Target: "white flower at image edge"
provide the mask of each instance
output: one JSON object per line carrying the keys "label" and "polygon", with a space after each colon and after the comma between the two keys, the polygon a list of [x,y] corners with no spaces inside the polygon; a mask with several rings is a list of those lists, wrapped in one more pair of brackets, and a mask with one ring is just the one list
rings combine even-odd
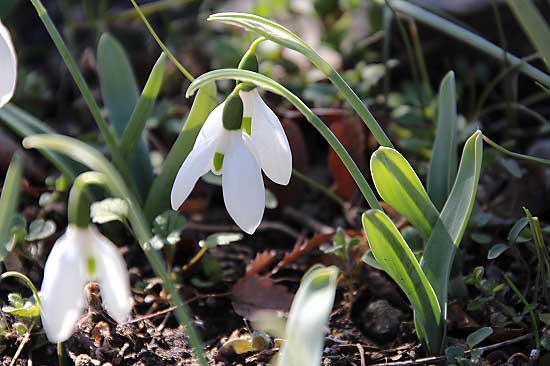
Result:
{"label": "white flower at image edge", "polygon": [[17,61],[15,51],[12,42],[10,34],[6,27],[0,22],[0,108],[4,106],[12,97],[16,86],[17,70]]}
{"label": "white flower at image edge", "polygon": [[222,118],[224,103],[215,108],[204,123],[191,152],[182,165],[174,182],[171,194],[172,209],[177,210],[188,197],[199,178],[210,170],[216,174],[222,174],[222,187],[224,200],[227,211],[238,226],[248,234],[252,234],[260,224],[265,208],[265,191],[261,169],[273,181],[282,185],[288,184],[292,171],[292,156],[286,135],[277,117],[262,100],[256,89],[249,92],[239,92],[243,103],[243,125],[241,130],[226,130],[223,125]]}
{"label": "white flower at image edge", "polygon": [[129,274],[125,263],[114,244],[101,234],[95,227],[81,228],[69,224],[66,233],[57,240],[46,262],[43,281],[40,292],[42,325],[49,340],[53,343],[58,343],[66,340],[74,333],[76,325],[85,308],[86,302],[85,286],[87,282],[94,280],[99,282],[104,307],[110,316],[120,323],[127,321],[130,315],[133,303],[130,290]]}

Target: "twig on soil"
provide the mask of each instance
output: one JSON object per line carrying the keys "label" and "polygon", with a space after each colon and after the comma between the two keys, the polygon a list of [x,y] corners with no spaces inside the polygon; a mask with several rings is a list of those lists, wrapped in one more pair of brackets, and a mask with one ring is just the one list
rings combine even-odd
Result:
{"label": "twig on soil", "polygon": [[534,336],[531,334],[527,334],[522,336],[521,336],[494,344],[483,347],[480,347],[476,349],[484,352],[496,349],[516,343],[526,340],[530,339]]}
{"label": "twig on soil", "polygon": [[24,337],[21,342],[12,359],[9,366],[13,366],[16,362],[26,343],[29,341],[32,329],[34,326],[34,321],[30,326]]}
{"label": "twig on soil", "polygon": [[360,362],[361,366],[365,366],[366,365],[365,360],[365,352],[363,348],[360,343],[357,343],[357,347],[360,355]]}
{"label": "twig on soil", "polygon": [[447,360],[447,356],[437,356],[435,357],[429,357],[413,360],[394,362],[389,362],[373,364],[367,365],[370,366],[414,366],[421,365],[436,364]]}

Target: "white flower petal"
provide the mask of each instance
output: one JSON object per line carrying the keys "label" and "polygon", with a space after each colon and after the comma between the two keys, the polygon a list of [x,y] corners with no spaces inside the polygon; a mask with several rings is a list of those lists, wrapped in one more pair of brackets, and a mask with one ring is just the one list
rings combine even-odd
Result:
{"label": "white flower petal", "polygon": [[232,142],[224,159],[222,179],[222,184],[224,201],[228,212],[235,222],[241,229],[249,234],[253,233],[259,225],[263,216],[265,205],[265,190],[260,167],[256,159],[243,143],[241,136],[237,136]]}
{"label": "white flower petal", "polygon": [[225,102],[217,106],[209,115],[203,125],[198,135],[194,145],[194,148],[203,144],[207,141],[213,138],[217,138],[224,130],[222,120],[223,109],[225,104]]}
{"label": "white flower petal", "polygon": [[130,282],[127,267],[125,262],[114,244],[102,235],[94,228],[93,230],[95,238],[95,257],[97,268],[97,279],[100,285],[102,299],[104,307],[111,317],[119,323],[123,323],[129,319],[133,304],[130,288]]}
{"label": "white flower petal", "polygon": [[191,152],[187,157],[179,170],[173,185],[171,193],[171,204],[173,209],[177,210],[187,198],[191,192],[199,178],[210,170],[212,166],[212,162],[215,150],[216,141],[215,137],[208,140],[204,140],[201,144],[195,144],[195,146]]}
{"label": "white flower petal", "polygon": [[52,343],[58,343],[67,340],[74,332],[77,322],[81,316],[85,306],[85,296],[84,287],[87,281],[84,265],[84,253],[81,249],[81,229],[69,225],[66,233],[57,240],[47,260],[44,271],[44,276],[40,292],[41,302],[41,312],[42,324],[47,337]]}
{"label": "white flower petal", "polygon": [[3,24],[0,21],[0,108],[4,106],[12,97],[16,86],[17,70],[17,60],[10,34]]}
{"label": "white flower petal", "polygon": [[257,90],[257,88],[249,92],[240,92],[241,97],[246,110],[245,116],[252,116],[251,131],[251,137],[244,131],[245,140],[260,161],[261,168],[270,179],[277,184],[288,185],[292,172],[292,155],[288,140],[283,128],[278,118],[262,99]]}

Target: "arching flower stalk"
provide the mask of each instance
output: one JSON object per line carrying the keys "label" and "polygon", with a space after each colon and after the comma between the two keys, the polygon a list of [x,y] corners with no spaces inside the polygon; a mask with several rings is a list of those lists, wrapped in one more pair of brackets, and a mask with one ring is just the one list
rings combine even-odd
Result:
{"label": "arching flower stalk", "polygon": [[[265,207],[265,190],[261,170],[276,184],[288,185],[292,171],[292,157],[289,143],[279,120],[273,111],[265,104],[254,86],[239,84],[226,100],[211,112],[202,128],[191,152],[181,167],[175,179],[171,194],[171,202],[173,209],[177,210],[187,198],[200,177],[209,171],[222,176],[222,185],[224,201],[229,214],[241,229],[250,234],[254,233],[261,221]],[[243,59],[241,66],[258,67],[253,53]]]}
{"label": "arching flower stalk", "polygon": [[17,72],[17,60],[10,34],[6,27],[0,22],[0,101],[0,108],[4,106],[13,96],[16,84]]}

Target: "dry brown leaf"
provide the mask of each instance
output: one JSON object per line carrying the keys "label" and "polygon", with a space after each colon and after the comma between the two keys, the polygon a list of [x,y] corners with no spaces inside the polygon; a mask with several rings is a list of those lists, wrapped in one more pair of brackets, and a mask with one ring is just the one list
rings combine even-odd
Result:
{"label": "dry brown leaf", "polygon": [[235,284],[232,289],[232,304],[236,313],[249,320],[254,320],[254,314],[259,311],[263,310],[288,311],[293,300],[293,296],[285,286],[275,284],[271,278],[267,277],[261,277],[257,275],[244,277]]}

